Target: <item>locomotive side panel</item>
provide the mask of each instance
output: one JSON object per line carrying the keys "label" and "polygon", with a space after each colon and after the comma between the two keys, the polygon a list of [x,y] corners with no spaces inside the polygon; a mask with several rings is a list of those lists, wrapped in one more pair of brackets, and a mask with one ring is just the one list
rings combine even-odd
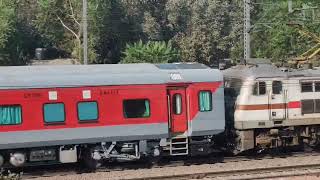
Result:
{"label": "locomotive side panel", "polygon": [[[233,118],[234,126],[230,126],[226,131],[233,135],[230,139],[233,145],[235,153],[252,149],[261,150],[272,148],[291,146],[300,146],[304,145],[313,146],[319,145],[320,119],[320,101],[318,97],[320,94],[320,84],[318,81],[320,75],[319,70],[295,71],[283,71],[270,65],[261,64],[263,65],[245,66],[240,66],[226,70],[225,75],[228,79],[240,79],[242,83],[239,93],[234,104],[235,109]],[[232,123],[232,117],[230,114],[230,120]],[[232,105],[227,106],[232,108]],[[232,85],[230,89],[234,88]]]}
{"label": "locomotive side panel", "polygon": [[[267,89],[269,85],[269,82],[261,81],[255,82],[257,81],[248,80],[243,82],[239,95],[236,102],[236,106],[234,118],[236,129],[246,129],[255,128],[259,127],[259,121],[269,121],[268,98],[268,94]],[[257,91],[257,95],[253,95],[254,91]]]}
{"label": "locomotive side panel", "polygon": [[312,78],[308,77],[310,78],[298,78],[292,79],[292,92],[291,96],[290,93],[288,99],[291,99],[291,103],[292,108],[289,109],[289,118],[291,121],[291,125],[301,125],[302,121],[304,125],[319,124],[320,124],[320,104],[319,95],[320,97],[319,82],[319,78]]}

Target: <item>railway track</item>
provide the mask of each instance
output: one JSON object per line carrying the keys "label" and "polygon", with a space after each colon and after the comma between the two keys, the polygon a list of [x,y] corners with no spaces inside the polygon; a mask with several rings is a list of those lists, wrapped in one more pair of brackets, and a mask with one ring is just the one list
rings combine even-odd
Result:
{"label": "railway track", "polygon": [[[158,164],[151,166],[147,164],[142,162],[134,163],[129,163],[113,164],[103,168],[98,169],[95,173],[118,172],[116,171],[124,172],[128,170],[164,169],[172,167],[185,167],[201,165],[208,164],[213,164],[220,163],[218,164],[238,163],[254,161],[265,160],[267,159],[272,160],[291,158],[296,157],[296,158],[303,157],[319,157],[320,153],[316,152],[312,152],[310,153],[297,153],[277,155],[273,156],[269,155],[252,157],[248,156],[244,156],[226,157],[224,159],[210,158],[206,157],[200,158],[196,158],[189,160],[180,160],[170,161]],[[318,170],[314,173],[320,173],[320,161],[319,164],[308,164],[296,166],[273,167],[263,168],[259,168],[236,170],[216,171],[210,172],[206,172],[194,173],[190,174],[186,173],[177,175],[151,176],[150,177],[136,178],[137,180],[146,179],[196,179],[203,178],[230,177],[241,174],[244,175],[257,175],[258,171],[260,175],[263,171],[267,176],[270,176],[269,172],[275,173],[276,172],[280,173],[281,172],[293,171],[308,169]],[[36,167],[27,168],[23,170],[24,172],[21,179],[32,179],[57,176],[62,177],[72,175],[82,174],[86,174],[90,173],[80,168],[79,165],[73,165],[63,165],[51,166],[35,170]],[[286,174],[283,176],[290,176],[290,174]],[[297,174],[291,173],[293,175],[301,175]]]}
{"label": "railway track", "polygon": [[166,176],[168,175],[162,175],[153,177],[133,178],[130,180],[147,180],[145,179],[154,180],[176,180],[199,179],[215,179],[219,178],[224,179],[255,179],[259,178],[260,179],[273,178],[293,176],[310,175],[316,175],[320,174],[320,164],[308,164],[310,165],[287,166],[280,167],[260,168],[249,169],[237,170],[219,171],[211,172],[205,172],[188,174],[188,173],[184,174],[174,175]]}

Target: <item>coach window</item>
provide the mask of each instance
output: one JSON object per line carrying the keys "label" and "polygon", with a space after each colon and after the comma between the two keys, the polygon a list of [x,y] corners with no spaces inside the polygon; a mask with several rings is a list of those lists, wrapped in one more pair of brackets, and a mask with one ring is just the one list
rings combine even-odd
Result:
{"label": "coach window", "polygon": [[199,94],[199,110],[202,112],[211,111],[212,109],[212,93],[209,91],[200,91]]}
{"label": "coach window", "polygon": [[314,83],[315,85],[315,92],[320,92],[320,82],[316,82]]}
{"label": "coach window", "polygon": [[182,98],[181,94],[175,94],[173,97],[173,108],[174,114],[179,115],[182,113]]}
{"label": "coach window", "polygon": [[45,104],[44,107],[44,121],[47,123],[57,123],[64,122],[65,120],[65,107],[63,103],[56,103],[52,104]]}
{"label": "coach window", "polygon": [[77,106],[78,112],[78,117],[79,121],[93,121],[98,119],[98,106],[97,102],[79,102]]}
{"label": "coach window", "polygon": [[21,106],[17,105],[1,105],[0,108],[0,125],[14,125],[21,124],[22,122],[22,113]]}
{"label": "coach window", "polygon": [[253,95],[262,95],[266,94],[266,83],[262,81],[260,82],[256,82],[253,89]]}
{"label": "coach window", "polygon": [[301,100],[301,108],[302,114],[310,114],[314,113],[314,100],[312,99],[310,100]]}
{"label": "coach window", "polygon": [[313,92],[313,83],[311,82],[301,82],[301,92]]}
{"label": "coach window", "polygon": [[273,94],[281,94],[282,90],[282,82],[280,81],[273,81],[272,84],[272,90]]}
{"label": "coach window", "polygon": [[124,100],[123,102],[123,106],[124,116],[126,118],[145,118],[150,117],[150,101],[146,99],[132,99],[128,100]]}

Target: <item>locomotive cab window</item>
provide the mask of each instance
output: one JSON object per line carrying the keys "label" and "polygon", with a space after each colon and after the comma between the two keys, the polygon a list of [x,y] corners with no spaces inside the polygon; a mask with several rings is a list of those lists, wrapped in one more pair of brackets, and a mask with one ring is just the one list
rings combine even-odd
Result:
{"label": "locomotive cab window", "polygon": [[65,121],[65,107],[63,103],[55,103],[53,104],[45,104],[44,107],[44,119],[45,123],[60,123]]}
{"label": "locomotive cab window", "polygon": [[202,112],[211,111],[212,109],[212,93],[209,91],[200,91],[199,94],[199,110]]}
{"label": "locomotive cab window", "polygon": [[261,81],[260,82],[256,82],[254,85],[253,90],[253,95],[262,95],[266,94],[266,83]]}
{"label": "locomotive cab window", "polygon": [[301,100],[301,110],[302,114],[310,114],[314,113],[314,106],[315,108],[314,104],[314,100],[312,99],[310,100]]}
{"label": "locomotive cab window", "polygon": [[93,121],[98,119],[98,107],[97,102],[79,102],[77,106],[78,110],[78,117],[79,121]]}
{"label": "locomotive cab window", "polygon": [[182,98],[181,94],[175,94],[173,97],[173,108],[174,114],[179,115],[182,113]]}
{"label": "locomotive cab window", "polygon": [[311,82],[301,82],[301,92],[313,92],[313,83]]}
{"label": "locomotive cab window", "polygon": [[281,94],[282,90],[282,82],[280,81],[273,81],[272,84],[272,93],[275,94]]}
{"label": "locomotive cab window", "polygon": [[320,113],[320,99],[315,99],[314,102],[315,107],[314,110],[315,113]]}
{"label": "locomotive cab window", "polygon": [[150,117],[150,101],[146,99],[132,99],[130,100],[124,100],[123,103],[124,117],[127,118],[145,118]]}
{"label": "locomotive cab window", "polygon": [[316,82],[314,83],[315,85],[315,92],[320,92],[320,82]]}
{"label": "locomotive cab window", "polygon": [[17,105],[3,105],[1,106],[0,107],[0,125],[14,125],[21,124],[22,122],[22,113],[21,106]]}

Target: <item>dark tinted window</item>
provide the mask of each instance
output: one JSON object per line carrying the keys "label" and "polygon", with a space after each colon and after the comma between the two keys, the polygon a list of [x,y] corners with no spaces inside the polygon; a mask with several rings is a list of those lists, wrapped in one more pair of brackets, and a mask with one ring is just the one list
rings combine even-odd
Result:
{"label": "dark tinted window", "polygon": [[314,100],[301,100],[301,104],[302,106],[301,108],[302,114],[309,114],[314,113]]}
{"label": "dark tinted window", "polygon": [[259,95],[262,95],[266,94],[266,83],[264,82],[259,82]]}
{"label": "dark tinted window", "polygon": [[315,107],[314,110],[315,108],[314,112],[316,113],[320,113],[320,99],[316,99],[314,100],[315,106]]}
{"label": "dark tinted window", "polygon": [[312,82],[302,82],[301,85],[301,92],[313,92]]}
{"label": "dark tinted window", "polygon": [[253,88],[253,95],[262,95],[266,94],[266,83],[264,82],[256,82]]}
{"label": "dark tinted window", "polygon": [[145,118],[150,116],[150,104],[149,100],[145,99],[135,99],[131,100],[127,100],[123,101],[124,115],[125,118]]}
{"label": "dark tinted window", "polygon": [[316,92],[320,92],[320,82],[315,82],[315,90]]}
{"label": "dark tinted window", "polygon": [[253,91],[253,95],[259,95],[258,91],[258,87],[259,83],[258,82],[254,84]]}
{"label": "dark tinted window", "polygon": [[273,81],[272,84],[272,90],[273,94],[280,94],[282,91],[282,82],[280,81]]}

